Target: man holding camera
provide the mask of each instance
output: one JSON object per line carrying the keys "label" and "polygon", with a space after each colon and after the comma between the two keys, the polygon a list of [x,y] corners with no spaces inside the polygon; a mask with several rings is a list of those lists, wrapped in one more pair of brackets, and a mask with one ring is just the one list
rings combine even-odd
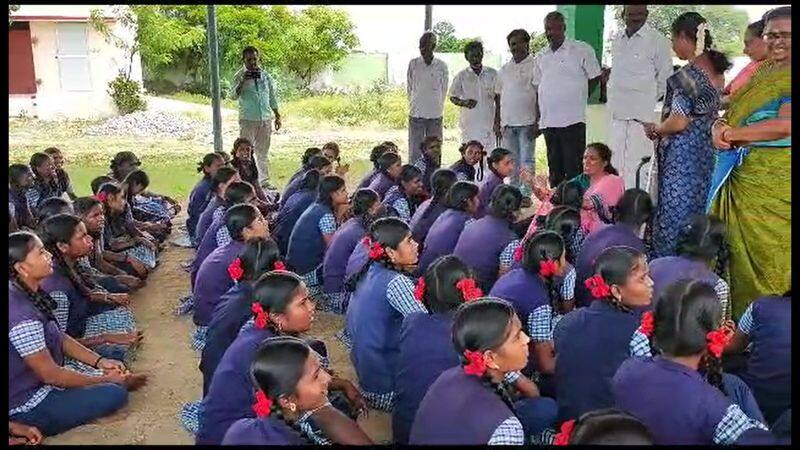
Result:
{"label": "man holding camera", "polygon": [[242,52],[244,66],[234,75],[230,97],[239,101],[239,112],[240,136],[250,140],[254,148],[256,164],[259,174],[259,181],[264,188],[271,190],[275,189],[269,182],[269,168],[268,155],[270,144],[273,116],[276,131],[281,128],[281,121],[273,81],[267,72],[261,70],[258,64],[258,49],[248,45]]}

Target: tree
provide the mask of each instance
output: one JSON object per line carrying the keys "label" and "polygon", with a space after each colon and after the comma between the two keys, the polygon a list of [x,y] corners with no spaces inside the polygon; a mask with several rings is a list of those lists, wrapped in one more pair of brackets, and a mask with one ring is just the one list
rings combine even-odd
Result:
{"label": "tree", "polygon": [[460,39],[455,36],[455,29],[453,25],[446,21],[436,22],[431,31],[436,35],[437,40],[436,51],[444,53],[460,53],[464,51],[464,46],[469,42],[475,40],[479,40],[479,38],[470,38]]}
{"label": "tree", "polygon": [[283,59],[283,64],[286,69],[300,80],[303,87],[307,87],[327,66],[335,66],[345,58],[359,43],[357,36],[353,32],[354,27],[346,12],[330,8],[326,6],[312,6],[301,11],[294,19],[294,23],[286,37],[287,45]]}
{"label": "tree", "polygon": [[[743,46],[743,35],[748,23],[748,16],[746,12],[729,5],[650,5],[649,10],[648,23],[669,39],[671,35],[670,25],[677,17],[686,12],[694,11],[700,14],[707,20],[711,34],[717,49],[724,52],[730,56],[738,56],[742,54]],[[622,5],[614,5],[612,10],[616,18],[620,29],[624,29],[624,22],[622,18]]]}
{"label": "tree", "polygon": [[530,53],[535,55],[537,53],[548,45],[548,41],[547,41],[545,33],[531,32],[530,36],[531,36],[529,47]]}
{"label": "tree", "polygon": [[[220,74],[224,85],[242,65],[242,50],[249,45],[258,49],[262,64],[272,71],[289,72],[305,86],[324,69],[341,61],[358,43],[353,24],[345,12],[324,6],[312,6],[296,13],[281,5],[265,7],[254,5],[218,5],[217,12],[220,64]],[[206,93],[209,79],[206,34],[206,5],[144,5],[135,7],[139,25],[139,41],[145,73],[154,78],[176,68],[186,73],[202,93]]]}

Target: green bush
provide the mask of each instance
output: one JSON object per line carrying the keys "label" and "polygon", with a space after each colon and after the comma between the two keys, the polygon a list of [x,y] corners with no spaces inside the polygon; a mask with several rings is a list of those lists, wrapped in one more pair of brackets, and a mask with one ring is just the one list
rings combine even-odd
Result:
{"label": "green bush", "polygon": [[123,115],[146,109],[146,103],[142,96],[141,88],[138,82],[129,79],[121,73],[116,78],[109,83],[109,92],[119,113]]}
{"label": "green bush", "polygon": [[[401,89],[386,89],[382,87],[374,87],[366,91],[357,91],[349,94],[335,93],[325,93],[312,95],[289,102],[282,106],[288,116],[300,116],[323,122],[331,122],[337,125],[346,126],[360,126],[369,124],[378,125],[392,129],[403,129],[407,127],[408,115],[408,102],[405,91]],[[458,108],[446,100],[444,114],[444,126],[448,128],[457,127],[458,121]]]}

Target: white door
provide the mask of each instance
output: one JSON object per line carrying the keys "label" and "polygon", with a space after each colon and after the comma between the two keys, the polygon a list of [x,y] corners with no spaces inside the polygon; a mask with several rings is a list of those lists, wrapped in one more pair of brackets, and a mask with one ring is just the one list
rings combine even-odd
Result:
{"label": "white door", "polygon": [[89,61],[88,40],[88,25],[84,23],[65,22],[56,24],[57,44],[57,57],[58,62],[61,88],[65,91],[92,91]]}

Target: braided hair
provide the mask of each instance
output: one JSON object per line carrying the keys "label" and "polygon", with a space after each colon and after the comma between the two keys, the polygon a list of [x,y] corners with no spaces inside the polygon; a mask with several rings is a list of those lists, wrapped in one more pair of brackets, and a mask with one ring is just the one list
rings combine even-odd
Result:
{"label": "braided hair", "polygon": [[574,264],[577,258],[577,251],[582,243],[578,241],[578,233],[581,228],[581,221],[579,211],[573,208],[564,206],[559,206],[552,209],[545,220],[544,229],[554,231],[560,235],[563,240],[566,253],[566,258],[569,263]]}
{"label": "braided hair", "polygon": [[280,261],[281,256],[277,245],[271,238],[258,238],[248,243],[238,256],[241,262],[243,271],[243,275],[240,281],[247,281],[254,282],[264,274],[273,270],[276,262]]}
{"label": "braided hair", "polygon": [[417,204],[416,200],[407,194],[405,187],[405,184],[412,183],[416,180],[420,180],[423,174],[418,168],[409,164],[403,165],[397,183],[400,193],[404,199],[406,199],[409,208],[409,212],[412,216],[416,210]]}
{"label": "braided hair", "polygon": [[450,189],[457,180],[457,176],[455,172],[449,169],[441,168],[435,171],[431,177],[431,184],[432,196],[431,201],[428,207],[423,213],[419,221],[424,221],[433,211],[435,206],[441,204],[445,204],[447,195]]}
{"label": "braided hair", "polygon": [[519,189],[514,186],[503,184],[499,184],[494,190],[491,195],[489,203],[489,211],[492,216],[508,221],[509,227],[514,221],[514,215],[521,207],[523,197]]}
{"label": "braided hair", "polygon": [[[227,166],[222,166],[212,178],[211,191],[218,195],[219,186],[228,182],[232,178],[238,174],[238,171],[234,168]],[[224,194],[219,197],[224,197]]]}
{"label": "braided hair", "polygon": [[[297,274],[287,271],[278,271],[270,270],[259,277],[254,283],[252,297],[254,301],[260,304],[264,311],[270,314],[281,314],[285,312],[298,288],[303,285],[303,281]],[[268,325],[275,334],[292,334],[276,328],[273,322],[269,320]]]}
{"label": "braided hair", "polygon": [[561,258],[565,251],[565,245],[561,236],[557,233],[552,231],[543,230],[537,232],[523,244],[523,251],[521,265],[526,271],[540,276],[544,282],[548,293],[548,302],[551,309],[550,324],[550,329],[552,329],[552,318],[563,312],[563,299],[557,286],[553,275],[546,277],[540,273],[540,263],[550,260],[560,264]]}
{"label": "braided hair", "polygon": [[465,279],[476,279],[473,271],[454,255],[444,255],[434,260],[428,268],[423,278],[425,285],[425,289],[421,301],[431,314],[445,314],[453,312],[465,301],[463,294],[456,286],[459,281]]}
{"label": "braided hair", "polygon": [[225,161],[219,154],[215,153],[209,153],[204,156],[204,158],[198,163],[197,170],[198,173],[203,173],[203,178],[209,180],[211,179],[211,174],[205,170],[217,161]]}
{"label": "braided hair", "polygon": [[297,422],[290,422],[284,415],[279,403],[281,397],[293,394],[297,390],[297,385],[304,373],[306,361],[312,353],[310,346],[302,340],[295,337],[285,336],[280,336],[267,339],[260,344],[251,363],[250,376],[256,389],[262,391],[272,402],[269,417],[281,421],[294,431],[311,446],[315,443],[301,428]]}
{"label": "braided hair", "polygon": [[254,153],[251,149],[250,158],[246,160],[238,158],[236,152],[240,145],[245,144],[252,146],[252,142],[248,139],[244,137],[239,137],[234,141],[232,150],[231,151],[231,165],[238,170],[241,178],[251,183],[257,183],[259,175]]}
{"label": "braided hair", "polygon": [[[669,285],[661,294],[655,306],[653,340],[655,345],[666,355],[674,357],[694,356],[703,353],[707,346],[707,334],[719,327],[722,321],[723,312],[713,287],[700,280],[682,279]],[[727,395],[722,380],[722,372],[721,359],[708,353],[703,356],[699,369],[709,383]]]}
{"label": "braided hair", "polygon": [[490,155],[487,160],[487,168],[499,178],[501,179],[505,178],[498,173],[494,166],[496,164],[503,160],[506,156],[511,156],[511,151],[501,147],[497,147],[491,151]]}
{"label": "braided hair", "polygon": [[52,254],[56,262],[56,266],[61,273],[65,275],[78,290],[88,298],[91,294],[93,290],[105,290],[97,285],[89,274],[77,263],[72,267],[68,264],[62,252],[58,247],[58,243],[69,244],[78,227],[82,222],[79,217],[69,214],[58,214],[47,219],[40,226],[40,235],[45,248]]}
{"label": "braided hair", "polygon": [[239,182],[233,182],[227,186],[224,196],[224,200],[221,206],[227,208],[237,204],[244,203],[249,199],[254,198],[256,196],[254,186],[244,180]]}
{"label": "braided hair", "polygon": [[370,210],[375,204],[380,202],[380,196],[373,190],[369,188],[363,188],[358,190],[352,195],[351,202],[353,216],[359,218],[364,229],[369,229],[370,225],[377,217],[373,217],[369,212]]}
{"label": "braided hair", "polygon": [[476,198],[479,193],[479,187],[475,183],[467,181],[457,181],[452,185],[447,194],[445,201],[447,207],[451,209],[462,211],[466,211],[470,200]]}
{"label": "braided hair", "polygon": [[[465,351],[477,351],[481,352],[498,349],[506,340],[510,331],[510,325],[516,313],[512,305],[504,300],[490,297],[486,297],[475,301],[462,304],[456,311],[452,327],[452,337],[455,350],[459,357],[462,366],[469,363],[465,355]],[[507,407],[513,412],[515,408],[508,389],[503,383],[495,383],[486,372],[480,379],[484,385],[494,391]]]}
{"label": "braided hair", "polygon": [[[404,239],[411,234],[409,226],[403,221],[394,217],[383,217],[373,222],[368,230],[367,237],[371,242],[379,244],[384,249],[389,248],[396,250]],[[357,284],[366,274],[373,263],[381,264],[391,270],[403,272],[404,268],[398,267],[391,263],[388,255],[385,253],[377,260],[368,259],[367,263],[362,267],[360,271],[347,280],[345,284],[345,289],[349,292],[355,291]],[[356,245],[364,245],[362,242]]]}
{"label": "braided hair", "polygon": [[231,238],[236,241],[243,241],[243,231],[262,215],[255,206],[248,204],[237,204],[232,206],[225,212],[223,220]]}
{"label": "braided hair", "polygon": [[682,230],[677,243],[677,254],[683,256],[699,259],[707,263],[714,263],[716,274],[723,278],[727,270],[727,264],[729,255],[725,235],[725,224],[715,216],[704,215],[700,214],[692,218],[687,226]]}
{"label": "braided hair", "polygon": [[37,244],[39,239],[35,234],[25,231],[21,231],[10,234],[8,240],[9,270],[9,280],[26,294],[35,308],[51,320],[55,320],[53,311],[57,308],[57,304],[50,296],[40,289],[36,291],[32,291],[21,279],[15,265],[24,261]]}
{"label": "braided hair", "polygon": [[[608,286],[616,285],[620,286],[625,285],[630,274],[645,255],[638,250],[631,247],[623,246],[614,246],[605,250],[598,256],[593,265],[593,273],[601,276]],[[620,311],[626,312],[630,312],[631,308],[624,304],[623,300],[615,297],[611,292],[607,297],[601,300],[607,301]]]}

